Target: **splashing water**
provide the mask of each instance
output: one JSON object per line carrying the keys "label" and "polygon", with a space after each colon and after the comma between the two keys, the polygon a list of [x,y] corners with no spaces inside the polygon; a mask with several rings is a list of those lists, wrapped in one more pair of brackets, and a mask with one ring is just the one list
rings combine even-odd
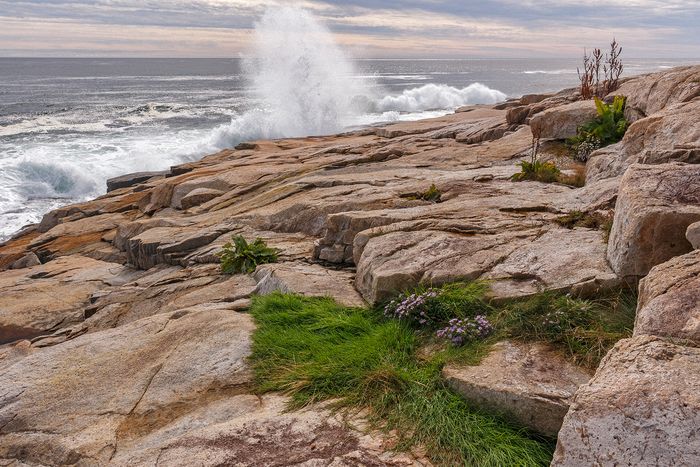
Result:
{"label": "splashing water", "polygon": [[250,110],[227,126],[215,130],[213,144],[220,147],[229,145],[247,137],[262,138],[289,137],[335,133],[343,130],[363,108],[363,104],[373,95],[367,82],[356,78],[357,73],[352,63],[336,44],[329,30],[306,11],[293,7],[269,9],[256,25],[253,37],[252,57],[245,61],[245,68],[251,82],[252,91],[260,103],[258,108]]}

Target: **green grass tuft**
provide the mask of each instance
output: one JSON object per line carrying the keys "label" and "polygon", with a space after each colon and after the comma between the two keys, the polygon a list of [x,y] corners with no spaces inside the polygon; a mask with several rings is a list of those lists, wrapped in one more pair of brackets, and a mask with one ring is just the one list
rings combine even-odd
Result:
{"label": "green grass tuft", "polygon": [[367,409],[370,421],[376,426],[388,430],[395,430],[399,437],[399,447],[407,449],[417,445],[424,447],[432,460],[438,464],[492,466],[515,465],[524,466],[549,465],[554,443],[535,437],[497,417],[477,411],[445,386],[440,374],[444,364],[449,361],[477,360],[486,353],[487,342],[476,342],[460,348],[439,347],[431,352],[422,352],[426,344],[434,344],[428,336],[416,332],[402,321],[384,319],[379,312],[362,308],[346,308],[327,298],[309,298],[292,295],[274,294],[255,298],[251,310],[256,322],[251,359],[259,392],[282,391],[291,396],[292,408],[326,400],[333,400],[337,408]]}
{"label": "green grass tuft", "polygon": [[516,301],[502,307],[494,319],[501,336],[528,341],[545,342],[561,350],[572,360],[579,365],[591,368],[595,368],[608,351],[618,340],[630,336],[634,323],[636,304],[636,297],[633,293],[625,291],[596,300],[586,300],[550,293],[542,293],[525,300]]}

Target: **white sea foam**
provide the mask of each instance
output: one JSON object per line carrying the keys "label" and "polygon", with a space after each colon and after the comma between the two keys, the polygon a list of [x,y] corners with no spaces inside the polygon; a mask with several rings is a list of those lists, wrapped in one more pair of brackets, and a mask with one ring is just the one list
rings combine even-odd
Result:
{"label": "white sea foam", "polygon": [[415,112],[436,109],[450,109],[469,104],[490,104],[504,100],[507,96],[499,91],[491,89],[481,83],[474,83],[462,89],[445,85],[431,84],[403,91],[402,95],[394,96],[387,96],[381,99],[377,103],[378,110],[384,112],[388,111]]}

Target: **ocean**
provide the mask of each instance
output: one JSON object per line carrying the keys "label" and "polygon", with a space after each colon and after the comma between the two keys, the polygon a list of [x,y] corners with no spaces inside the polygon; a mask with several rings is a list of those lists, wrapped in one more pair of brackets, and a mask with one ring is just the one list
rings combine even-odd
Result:
{"label": "ocean", "polygon": [[[0,58],[0,242],[27,224],[39,221],[44,213],[59,206],[89,199],[106,192],[105,179],[134,171],[161,170],[175,164],[193,160],[246,139],[330,133],[382,122],[419,119],[445,114],[462,105],[494,102],[528,93],[555,91],[576,85],[578,59],[353,60],[335,56],[337,49],[307,51],[302,43],[302,50],[276,54],[262,49],[264,60],[225,59]],[[625,59],[625,76],[679,66],[683,61]],[[280,44],[265,44],[273,49]]]}

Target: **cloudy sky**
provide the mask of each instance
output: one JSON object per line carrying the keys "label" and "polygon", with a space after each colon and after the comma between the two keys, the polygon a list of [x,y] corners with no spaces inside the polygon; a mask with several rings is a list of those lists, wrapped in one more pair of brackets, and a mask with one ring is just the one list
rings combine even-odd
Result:
{"label": "cloudy sky", "polygon": [[667,57],[700,58],[700,0],[333,0],[301,0],[297,1],[251,0],[0,0],[0,56],[134,56],[157,57],[234,57],[244,53],[256,20],[266,9],[277,4],[304,6],[320,18],[333,32],[340,43],[356,57],[519,57],[546,56],[579,57],[583,47],[604,46],[614,34],[623,45],[628,57]]}

